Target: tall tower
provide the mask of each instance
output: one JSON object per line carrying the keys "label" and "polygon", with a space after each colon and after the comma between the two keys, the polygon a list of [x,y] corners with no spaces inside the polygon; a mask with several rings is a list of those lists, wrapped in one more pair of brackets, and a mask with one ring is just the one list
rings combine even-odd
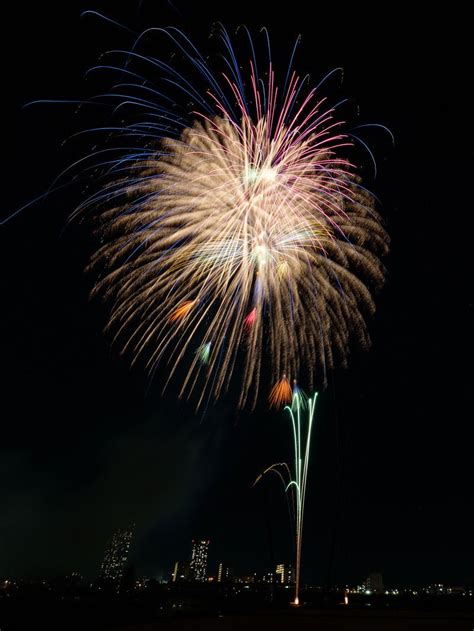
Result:
{"label": "tall tower", "polygon": [[275,573],[277,577],[277,582],[283,584],[287,585],[294,584],[295,581],[294,570],[293,566],[290,564],[280,564],[276,566],[276,571]]}
{"label": "tall tower", "polygon": [[128,557],[133,532],[132,527],[125,529],[120,529],[115,531],[105,550],[104,556],[99,575],[99,580],[104,583],[113,584],[119,587],[122,580]]}
{"label": "tall tower", "polygon": [[190,571],[191,579],[195,581],[205,581],[207,576],[207,565],[208,549],[210,542],[209,540],[204,540],[201,539],[192,541],[192,551],[190,565]]}
{"label": "tall tower", "polygon": [[221,562],[218,566],[217,582],[222,583],[231,582],[233,578],[233,568],[227,563]]}

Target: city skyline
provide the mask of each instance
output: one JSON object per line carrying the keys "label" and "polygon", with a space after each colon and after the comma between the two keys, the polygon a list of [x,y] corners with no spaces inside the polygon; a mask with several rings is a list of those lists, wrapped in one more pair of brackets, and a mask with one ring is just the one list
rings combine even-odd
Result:
{"label": "city skyline", "polygon": [[[293,563],[278,563],[271,569],[267,568],[259,573],[254,571],[252,567],[240,568],[239,573],[234,572],[234,563],[220,561],[211,565],[208,564],[209,539],[194,538],[191,542],[190,551],[188,559],[175,562],[170,572],[160,571],[157,575],[137,576],[135,580],[138,588],[143,589],[141,582],[152,579],[169,584],[177,583],[266,584],[271,583],[287,587],[293,585],[295,579]],[[316,584],[309,581],[303,581],[304,589],[311,587],[321,589],[347,590],[347,593],[370,595],[396,595],[406,592],[415,595],[423,594],[442,595],[461,593],[474,594],[474,580],[446,582],[434,582],[427,584],[418,584],[408,580],[399,582],[389,581],[388,587],[384,581],[383,573],[375,569],[366,572],[366,579],[356,583],[344,582],[332,585]],[[89,583],[99,588],[110,587],[119,592],[122,586],[122,580],[127,569],[134,568],[133,558],[130,554],[134,528],[134,523],[130,527],[116,529],[107,540],[98,572],[88,578]],[[16,577],[0,575],[0,589],[15,583],[29,580],[38,581],[39,577]],[[62,578],[78,584],[85,583],[88,579],[74,569]]]}

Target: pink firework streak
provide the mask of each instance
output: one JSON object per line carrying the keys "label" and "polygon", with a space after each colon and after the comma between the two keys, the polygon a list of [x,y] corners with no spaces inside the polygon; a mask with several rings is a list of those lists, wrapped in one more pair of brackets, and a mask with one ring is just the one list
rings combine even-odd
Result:
{"label": "pink firework streak", "polygon": [[244,320],[244,326],[248,332],[249,331],[250,331],[256,320],[257,314],[256,308],[253,308],[251,312],[248,314]]}

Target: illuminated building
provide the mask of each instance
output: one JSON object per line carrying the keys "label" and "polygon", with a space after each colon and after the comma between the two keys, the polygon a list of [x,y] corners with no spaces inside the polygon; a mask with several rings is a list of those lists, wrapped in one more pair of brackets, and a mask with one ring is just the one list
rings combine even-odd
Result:
{"label": "illuminated building", "polygon": [[218,567],[217,582],[228,582],[232,581],[233,577],[233,570],[229,564],[220,562]]}
{"label": "illuminated building", "polygon": [[100,570],[99,578],[100,582],[107,583],[113,583],[119,586],[123,578],[124,572],[126,566],[133,533],[132,528],[118,530],[114,533],[105,550],[104,557]]}
{"label": "illuminated building", "polygon": [[176,582],[187,581],[189,580],[190,572],[190,567],[189,562],[176,561],[174,569],[172,576],[172,582]]}
{"label": "illuminated building", "polygon": [[275,573],[277,578],[277,582],[286,585],[293,584],[295,581],[294,569],[292,565],[288,564],[280,564],[276,566],[276,571]]}
{"label": "illuminated building", "polygon": [[377,572],[372,572],[369,576],[366,582],[366,590],[372,593],[378,594],[383,592],[383,579],[382,574]]}
{"label": "illuminated building", "polygon": [[285,582],[285,565],[283,564],[279,564],[276,566],[276,570],[277,582],[284,584]]}
{"label": "illuminated building", "polygon": [[196,581],[205,581],[207,574],[207,565],[208,549],[210,542],[209,540],[200,540],[193,540],[193,543],[190,566],[190,579]]}

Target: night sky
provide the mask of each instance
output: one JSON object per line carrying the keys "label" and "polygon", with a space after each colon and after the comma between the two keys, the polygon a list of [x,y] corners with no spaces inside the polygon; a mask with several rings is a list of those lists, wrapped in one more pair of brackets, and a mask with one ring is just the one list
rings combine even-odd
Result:
{"label": "night sky", "polygon": [[[82,76],[103,51],[131,43],[123,32],[89,17],[80,18],[81,10],[95,8],[139,31],[148,26],[178,25],[204,48],[213,21],[221,18],[230,30],[241,23],[270,28],[276,59],[286,60],[296,35],[304,35],[295,67],[311,73],[315,83],[334,67],[344,67],[344,82],[328,84],[329,95],[350,97],[360,108],[360,121],[387,124],[396,138],[395,148],[379,133],[370,138],[380,172],[375,180],[368,157],[364,183],[382,200],[381,210],[392,238],[387,285],[377,298],[378,310],[370,326],[373,346],[369,353],[353,352],[349,370],[335,372],[320,399],[309,476],[304,539],[304,578],[322,584],[327,580],[332,537],[336,541],[332,578],[337,583],[358,583],[372,570],[380,570],[389,586],[442,582],[458,584],[474,579],[473,523],[472,328],[471,236],[472,106],[467,98],[467,18],[455,12],[415,15],[395,4],[368,11],[356,3],[349,12],[339,3],[307,15],[308,2],[292,1],[279,10],[275,2],[199,3],[128,0],[118,9],[115,2],[22,3],[4,10],[4,30],[14,35],[9,43],[3,38],[2,217],[44,192],[57,174],[75,158],[74,146],[61,147],[62,140],[94,120],[75,116],[73,107],[53,105],[22,108],[29,100],[45,98],[74,99],[90,95],[91,88]],[[276,477],[251,490],[256,475],[269,464],[290,458],[290,428],[285,415],[269,413],[263,405],[251,414],[236,412],[231,396],[196,416],[190,403],[178,402],[173,389],[162,398],[160,386],[148,380],[141,365],[132,369],[103,332],[106,308],[87,297],[93,281],[83,271],[92,247],[82,226],[65,227],[67,216],[78,200],[76,191],[66,190],[28,208],[2,227],[1,383],[0,576],[36,576],[78,571],[91,578],[96,576],[106,541],[115,528],[137,523],[132,556],[139,575],[168,577],[175,560],[188,558],[193,535],[211,538],[210,571],[226,559],[242,574],[270,569],[273,563],[291,560],[291,541],[284,498]]]}

